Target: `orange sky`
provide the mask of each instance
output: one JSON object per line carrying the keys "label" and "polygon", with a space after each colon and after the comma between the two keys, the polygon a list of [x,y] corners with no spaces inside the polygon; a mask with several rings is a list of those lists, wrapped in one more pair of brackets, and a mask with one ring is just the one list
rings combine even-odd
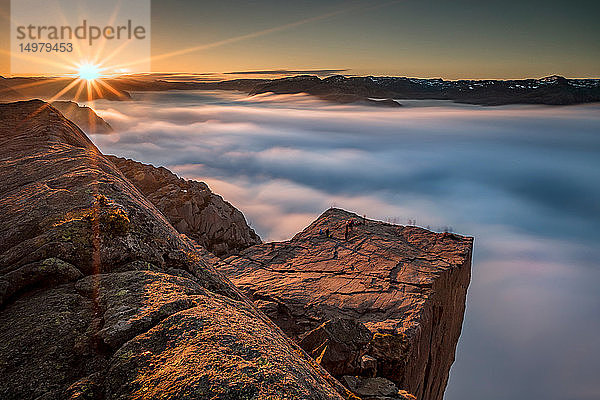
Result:
{"label": "orange sky", "polygon": [[[511,78],[536,77],[558,74],[570,77],[600,77],[600,28],[594,16],[600,14],[600,5],[595,1],[545,2],[533,0],[527,2],[507,1],[501,4],[460,0],[451,3],[439,1],[353,2],[351,7],[347,2],[309,0],[295,4],[271,1],[243,2],[202,2],[187,0],[155,0],[152,4],[152,70],[156,72],[216,72],[283,69],[348,69],[348,73],[448,78]],[[1,27],[0,48],[7,50],[9,30],[6,16]],[[0,73],[6,75],[11,71],[6,53],[0,60]],[[181,49],[198,48],[187,53]],[[6,10],[7,0],[0,0]],[[175,52],[173,56],[163,56]]]}

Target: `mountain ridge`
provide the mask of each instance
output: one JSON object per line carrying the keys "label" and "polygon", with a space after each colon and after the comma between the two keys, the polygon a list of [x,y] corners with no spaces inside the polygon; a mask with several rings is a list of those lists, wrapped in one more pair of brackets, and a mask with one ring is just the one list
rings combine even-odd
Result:
{"label": "mountain ridge", "polygon": [[[341,104],[362,104],[393,107],[398,107],[401,100],[446,100],[460,103],[487,106],[518,104],[569,105],[600,102],[600,79],[570,79],[556,75],[535,79],[512,79],[446,80],[439,78],[419,78],[378,76],[350,76],[336,75],[324,78],[314,75],[299,75],[275,79],[240,79],[204,82],[192,81],[168,81],[162,74],[158,80],[151,75],[102,78],[117,92],[95,93],[93,98],[103,98],[116,101],[131,100],[130,92],[140,91],[193,90],[232,90],[244,92],[250,95],[266,93],[285,94],[306,93],[329,102]],[[48,84],[28,88],[24,96],[33,97],[51,97],[58,92],[65,79],[51,78],[3,78],[0,82],[0,99],[15,100],[14,89],[31,80],[38,82],[48,79]],[[73,91],[62,94],[63,98],[73,100]]]}

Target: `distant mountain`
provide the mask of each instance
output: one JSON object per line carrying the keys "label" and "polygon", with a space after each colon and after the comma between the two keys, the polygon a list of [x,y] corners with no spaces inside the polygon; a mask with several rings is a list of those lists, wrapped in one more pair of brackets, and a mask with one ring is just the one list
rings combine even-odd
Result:
{"label": "distant mountain", "polygon": [[567,105],[600,101],[600,79],[568,79],[558,76],[553,76],[540,79],[510,80],[470,80],[448,81],[441,79],[423,79],[399,77],[351,77],[335,76],[323,79],[313,76],[298,76],[294,77],[272,80],[255,85],[249,94],[258,94],[270,92],[280,94],[308,93],[324,99],[330,99],[336,96],[352,95],[365,99],[395,99],[450,100],[462,103],[485,105],[529,104]]}
{"label": "distant mountain", "polygon": [[[88,94],[92,99],[123,100],[131,100],[130,91],[207,90],[235,90],[253,95],[265,93],[284,94],[306,93],[327,101],[342,104],[365,104],[378,106],[397,107],[401,105],[398,101],[407,100],[448,100],[461,103],[491,106],[517,104],[569,105],[596,102],[600,102],[600,79],[569,79],[556,75],[538,79],[506,80],[465,80],[449,81],[438,78],[430,79],[399,77],[348,77],[337,75],[322,79],[312,75],[301,75],[277,79],[238,79],[215,82],[181,81],[170,81],[157,78],[151,75],[143,76],[126,76],[104,79],[102,87],[107,84],[113,89],[78,93],[75,87],[61,94],[60,99],[87,99]],[[73,80],[65,78],[0,78],[0,100],[28,99],[34,97],[49,98],[57,94]]]}
{"label": "distant mountain", "polygon": [[[425,79],[401,77],[346,77],[338,75],[322,79],[308,74],[278,79],[240,79],[217,82],[194,83],[182,82],[148,82],[149,90],[166,89],[176,89],[237,90],[253,95],[266,93],[283,94],[291,94],[306,93],[327,101],[338,103],[361,103],[382,106],[396,107],[400,105],[396,100],[449,100],[461,103],[484,105],[488,106],[516,104],[570,105],[600,101],[600,79],[569,79],[556,75],[538,79],[506,80],[465,80],[449,81],[438,78],[432,79]],[[131,90],[123,80],[118,87],[122,90]],[[141,90],[139,85],[134,89]]]}
{"label": "distant mountain", "polygon": [[114,100],[130,100],[131,98],[128,92],[122,91],[117,88],[109,88],[102,84],[92,85],[88,85],[84,82],[79,82],[75,83],[76,78],[68,77],[16,77],[8,78],[0,77],[0,102],[20,100],[27,100],[39,98],[45,100],[63,100],[84,101],[101,99]]}
{"label": "distant mountain", "polygon": [[14,89],[6,82],[6,78],[0,76],[0,102],[5,101],[12,101],[17,100],[23,97],[23,94],[18,91]]}

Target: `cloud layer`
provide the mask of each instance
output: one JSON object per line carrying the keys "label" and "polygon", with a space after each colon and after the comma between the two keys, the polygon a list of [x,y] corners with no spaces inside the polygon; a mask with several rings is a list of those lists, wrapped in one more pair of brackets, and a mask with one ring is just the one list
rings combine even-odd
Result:
{"label": "cloud layer", "polygon": [[600,385],[592,372],[600,370],[600,342],[594,335],[599,329],[600,294],[592,283],[598,282],[600,207],[600,164],[597,160],[600,149],[600,107],[596,105],[572,107],[508,107],[486,108],[437,102],[404,101],[405,107],[393,110],[356,106],[334,106],[303,95],[284,96],[262,95],[249,98],[232,92],[175,92],[137,95],[137,102],[119,103],[98,102],[94,107],[119,133],[93,137],[103,152],[164,166],[186,178],[202,180],[242,210],[255,229],[267,240],[286,240],[333,204],[377,219],[414,220],[420,225],[440,229],[443,225],[476,237],[473,282],[470,290],[464,330],[446,399],[504,399],[512,397],[559,399],[591,399],[600,396]]}

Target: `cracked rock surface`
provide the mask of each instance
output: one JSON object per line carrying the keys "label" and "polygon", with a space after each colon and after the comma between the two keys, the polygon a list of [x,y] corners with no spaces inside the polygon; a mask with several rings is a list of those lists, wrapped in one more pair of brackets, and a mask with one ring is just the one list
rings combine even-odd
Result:
{"label": "cracked rock surface", "polygon": [[[470,281],[471,258],[473,239],[449,233],[434,233],[418,227],[393,225],[367,219],[339,209],[330,209],[304,230],[289,241],[255,246],[227,259],[219,267],[247,296],[291,337],[297,341],[339,380],[344,376],[382,377],[423,400],[442,400],[462,326],[467,289]],[[364,325],[370,336],[356,327],[356,323]],[[346,239],[346,228],[349,221],[354,222]],[[345,328],[330,328],[340,325],[340,319],[350,321],[342,324]]]}
{"label": "cracked rock surface", "polygon": [[247,300],[214,266],[218,259],[176,231],[163,216],[88,139],[78,128],[41,100],[0,105],[0,315],[0,398],[5,399],[243,399],[340,399],[349,397],[349,392],[288,338]]}

